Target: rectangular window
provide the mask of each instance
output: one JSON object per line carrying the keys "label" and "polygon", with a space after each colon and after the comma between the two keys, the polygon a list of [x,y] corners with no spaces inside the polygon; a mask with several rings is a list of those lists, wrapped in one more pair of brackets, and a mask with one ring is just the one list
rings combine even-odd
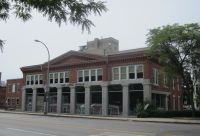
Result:
{"label": "rectangular window", "polygon": [[30,85],[30,75],[27,75],[26,78],[26,85]]}
{"label": "rectangular window", "polygon": [[16,104],[19,105],[19,98],[16,99]]}
{"label": "rectangular window", "polygon": [[179,82],[179,78],[177,76],[177,88],[178,92],[180,89]]}
{"label": "rectangular window", "polygon": [[8,92],[11,92],[12,90],[12,85],[10,84],[8,84]]}
{"label": "rectangular window", "polygon": [[31,75],[31,85],[35,84],[34,83],[34,75]]}
{"label": "rectangular window", "polygon": [[166,88],[168,85],[168,80],[166,74],[164,74],[163,79],[163,83]]}
{"label": "rectangular window", "polygon": [[9,97],[7,100],[7,105],[10,105],[11,103]]}
{"label": "rectangular window", "polygon": [[102,69],[97,69],[97,79],[98,81],[102,81],[102,76],[103,74]]}
{"label": "rectangular window", "polygon": [[68,83],[69,81],[69,72],[65,72],[65,83]]}
{"label": "rectangular window", "polygon": [[43,75],[39,75],[39,84],[43,84]]}
{"label": "rectangular window", "polygon": [[12,93],[15,93],[16,91],[16,85],[14,83],[12,86]]}
{"label": "rectangular window", "polygon": [[134,66],[129,66],[129,79],[135,79],[135,66],[133,65]]}
{"label": "rectangular window", "polygon": [[19,92],[20,90],[20,83],[17,83],[16,86],[16,91]]}
{"label": "rectangular window", "polygon": [[91,79],[89,80],[93,81],[96,81],[96,70],[91,70]]}
{"label": "rectangular window", "polygon": [[113,75],[113,80],[119,80],[119,68],[117,67],[115,68],[113,68],[113,73],[112,71]]}
{"label": "rectangular window", "polygon": [[173,78],[173,91],[175,88],[175,80]]}
{"label": "rectangular window", "polygon": [[64,83],[64,73],[59,73],[59,83]]}
{"label": "rectangular window", "polygon": [[137,79],[142,78],[143,78],[143,73],[144,69],[143,71],[143,65],[137,65],[136,67],[137,75]]}
{"label": "rectangular window", "polygon": [[87,82],[89,81],[89,70],[84,70],[84,81]]}
{"label": "rectangular window", "polygon": [[38,81],[38,75],[35,75],[35,84],[36,84],[40,83]]}
{"label": "rectangular window", "polygon": [[53,73],[50,73],[49,76],[49,80],[50,84],[53,84]]}
{"label": "rectangular window", "polygon": [[15,104],[15,99],[12,99],[12,106],[16,105]]}
{"label": "rectangular window", "polygon": [[153,84],[159,85],[158,84],[158,78],[159,74],[158,73],[158,69],[154,68],[153,69]]}
{"label": "rectangular window", "polygon": [[79,70],[78,73],[78,82],[83,82],[83,70]]}
{"label": "rectangular window", "polygon": [[120,67],[120,70],[121,74],[120,72],[121,76],[121,80],[126,79],[127,79],[127,67]]}
{"label": "rectangular window", "polygon": [[54,83],[58,83],[58,73],[54,73]]}

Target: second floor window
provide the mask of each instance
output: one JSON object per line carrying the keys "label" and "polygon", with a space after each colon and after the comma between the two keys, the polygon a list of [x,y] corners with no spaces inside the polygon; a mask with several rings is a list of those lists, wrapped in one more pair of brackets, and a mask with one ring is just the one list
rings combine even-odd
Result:
{"label": "second floor window", "polygon": [[83,70],[79,70],[81,71],[78,71],[78,82],[83,82]]}
{"label": "second floor window", "polygon": [[137,65],[124,66],[114,67],[112,70],[112,79],[115,80],[121,80],[134,79],[138,79],[143,78],[144,74],[143,65],[141,64]]}
{"label": "second floor window", "polygon": [[33,75],[27,75],[26,78],[26,85],[34,85],[43,84],[43,75],[41,74],[37,74]]}
{"label": "second floor window", "polygon": [[156,85],[158,85],[158,80],[159,74],[158,69],[154,68],[153,67],[152,78],[152,83]]}
{"label": "second floor window", "polygon": [[54,83],[58,83],[58,73],[54,73]]}
{"label": "second floor window", "polygon": [[40,83],[38,81],[38,75],[35,75],[35,84],[36,84]]}
{"label": "second floor window", "polygon": [[49,80],[50,84],[59,84],[60,83],[61,84],[70,82],[69,81],[69,72],[67,71],[65,72],[61,72],[49,73]]}
{"label": "second floor window", "polygon": [[129,66],[129,79],[135,79],[135,66],[133,65],[131,66]]}
{"label": "second floor window", "polygon": [[163,84],[166,88],[168,85],[168,79],[166,74],[164,74],[163,80]]}
{"label": "second floor window", "polygon": [[113,68],[113,80],[119,80],[119,67],[115,67],[117,68]]}
{"label": "second floor window", "polygon": [[89,81],[89,70],[84,70],[84,81],[87,82]]}
{"label": "second floor window", "polygon": [[103,74],[102,69],[97,69],[97,81],[102,81]]}
{"label": "second floor window", "polygon": [[54,83],[53,82],[53,73],[50,73],[49,76],[50,84]]}
{"label": "second floor window", "polygon": [[80,82],[89,82],[92,81],[90,82],[98,81],[102,81],[103,74],[102,69],[87,69],[85,70],[78,70],[77,81]]}
{"label": "second floor window", "polygon": [[34,83],[34,75],[31,75],[31,85],[35,84]]}
{"label": "second floor window", "polygon": [[143,70],[144,71],[143,69],[143,65],[136,65],[137,75],[137,79],[142,78],[143,78],[143,72],[144,74]]}
{"label": "second floor window", "polygon": [[43,75],[39,75],[39,84],[43,84]]}
{"label": "second floor window", "polygon": [[122,80],[125,79],[127,79],[127,67],[121,67],[120,70],[120,74],[122,75],[120,75]]}
{"label": "second floor window", "polygon": [[93,81],[96,81],[96,70],[91,70],[91,79],[89,80]]}

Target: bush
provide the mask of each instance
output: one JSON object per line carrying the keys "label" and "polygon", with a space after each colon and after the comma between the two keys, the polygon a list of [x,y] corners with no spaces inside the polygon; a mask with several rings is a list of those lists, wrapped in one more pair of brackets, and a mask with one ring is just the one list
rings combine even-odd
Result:
{"label": "bush", "polygon": [[[152,111],[146,111],[148,115],[148,117],[153,117],[164,118],[180,117],[192,117],[192,111],[163,111],[156,110]],[[200,117],[200,112],[198,111],[195,112],[195,117]],[[143,115],[142,111],[141,114],[140,114],[136,117],[147,117],[146,115]]]}

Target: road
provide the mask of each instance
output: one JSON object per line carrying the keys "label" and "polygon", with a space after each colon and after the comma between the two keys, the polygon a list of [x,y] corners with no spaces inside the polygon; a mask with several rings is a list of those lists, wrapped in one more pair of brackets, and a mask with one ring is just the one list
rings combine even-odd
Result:
{"label": "road", "polygon": [[0,136],[200,136],[200,125],[182,124],[158,123],[136,122],[125,121],[107,120],[84,119],[80,118],[74,118],[52,117],[44,116],[26,115],[20,114],[0,113]]}

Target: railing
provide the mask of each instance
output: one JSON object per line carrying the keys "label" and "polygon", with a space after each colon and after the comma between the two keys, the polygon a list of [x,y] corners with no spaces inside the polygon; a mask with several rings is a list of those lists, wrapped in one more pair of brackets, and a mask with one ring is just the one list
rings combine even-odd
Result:
{"label": "railing", "polygon": [[47,112],[52,112],[56,113],[57,111],[57,104],[49,104],[49,111]]}
{"label": "railing", "polygon": [[102,113],[102,105],[100,104],[93,104],[90,106],[91,112],[91,114],[96,115],[101,115]]}
{"label": "railing", "polygon": [[76,113],[79,114],[85,114],[85,104],[76,104],[76,108],[74,109],[76,109]]}
{"label": "railing", "polygon": [[70,113],[70,104],[62,104],[62,108],[61,112],[64,113]]}
{"label": "railing", "polygon": [[120,115],[119,108],[119,106],[115,105],[109,105],[108,108],[108,115]]}

